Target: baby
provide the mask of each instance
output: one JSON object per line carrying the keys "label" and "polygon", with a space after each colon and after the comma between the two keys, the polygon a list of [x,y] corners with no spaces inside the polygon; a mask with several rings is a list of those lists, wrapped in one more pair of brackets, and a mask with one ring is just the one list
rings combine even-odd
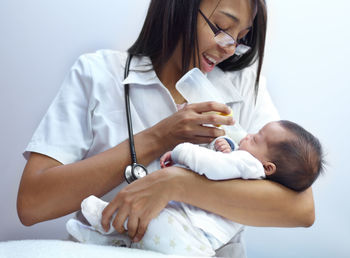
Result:
{"label": "baby", "polygon": [[231,152],[232,146],[228,137],[221,137],[215,140],[215,150],[222,152],[213,152],[206,148],[196,145],[188,143],[184,143],[175,147],[174,150],[163,155],[160,161],[162,167],[175,163],[187,166],[192,170],[213,180],[218,180],[238,178],[249,179],[265,178],[279,183],[295,191],[302,191],[308,188],[316,179],[322,169],[323,164],[321,143],[314,136],[298,125],[290,121],[283,120],[269,123],[262,128],[258,133],[248,135],[240,141],[238,151]]}
{"label": "baby", "polygon": [[[174,150],[163,155],[160,160],[162,167],[174,164],[182,165],[201,175],[213,180],[224,180],[237,178],[250,179],[260,179],[265,178],[279,183],[296,191],[302,191],[308,188],[315,181],[323,167],[323,157],[321,145],[315,137],[298,125],[289,121],[282,120],[266,124],[258,133],[248,135],[240,141],[238,149],[231,152],[233,145],[228,143],[232,141],[227,137],[220,137],[213,142],[214,151],[207,148],[189,143],[184,143],[176,146]],[[101,225],[102,210],[109,204],[91,195],[82,202],[82,212],[92,226],[87,226],[73,219],[67,222],[67,231],[79,241],[99,244],[118,245],[122,244],[136,248],[158,251],[166,254],[213,256],[216,250],[225,244],[234,237],[240,237],[243,230],[243,225],[228,220],[220,216],[183,203],[170,202],[155,219],[151,221],[143,238],[139,243],[131,243],[127,236],[116,233],[111,225],[109,232],[105,232]],[[127,222],[123,225],[127,230]]]}

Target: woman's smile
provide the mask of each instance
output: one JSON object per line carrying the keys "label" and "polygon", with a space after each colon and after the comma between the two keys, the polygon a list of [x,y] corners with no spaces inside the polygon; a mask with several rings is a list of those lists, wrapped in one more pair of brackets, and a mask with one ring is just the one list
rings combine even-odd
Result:
{"label": "woman's smile", "polygon": [[205,53],[203,53],[201,57],[201,68],[204,73],[207,73],[213,70],[213,69],[217,63],[217,60],[213,57]]}

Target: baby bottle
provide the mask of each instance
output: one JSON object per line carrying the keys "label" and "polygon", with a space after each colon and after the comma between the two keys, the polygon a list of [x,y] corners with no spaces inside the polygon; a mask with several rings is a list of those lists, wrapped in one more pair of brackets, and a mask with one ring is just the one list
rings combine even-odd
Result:
{"label": "baby bottle", "polygon": [[[225,103],[224,99],[223,99],[221,94],[212,84],[202,72],[197,68],[193,68],[188,72],[177,82],[175,86],[178,92],[185,98],[188,103],[196,103],[210,101],[214,101],[222,103]],[[224,130],[229,137],[238,145],[241,140],[247,135],[246,131],[236,121],[233,126],[223,125],[216,125]],[[220,115],[234,116],[231,111],[231,114],[222,114]]]}

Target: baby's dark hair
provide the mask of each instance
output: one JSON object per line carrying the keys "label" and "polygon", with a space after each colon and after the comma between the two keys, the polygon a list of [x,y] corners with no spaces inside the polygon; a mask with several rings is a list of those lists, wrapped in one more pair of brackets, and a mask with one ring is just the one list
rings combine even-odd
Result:
{"label": "baby's dark hair", "polygon": [[288,140],[276,143],[269,144],[269,150],[270,152],[269,157],[276,166],[276,172],[266,177],[268,179],[279,183],[295,191],[302,191],[311,186],[313,182],[317,179],[320,173],[322,173],[324,164],[323,152],[322,147],[318,139],[299,125],[290,121],[285,120],[281,120],[277,122],[292,135]]}

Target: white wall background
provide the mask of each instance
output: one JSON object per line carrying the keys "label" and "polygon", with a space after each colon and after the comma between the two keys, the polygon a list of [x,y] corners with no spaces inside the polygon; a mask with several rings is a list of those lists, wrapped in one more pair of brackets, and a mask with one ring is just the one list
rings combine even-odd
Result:
{"label": "white wall background", "polygon": [[[325,148],[328,165],[325,174],[313,185],[317,217],[315,224],[310,228],[247,228],[246,239],[249,257],[350,257],[350,191],[348,187],[350,180],[349,150],[350,112],[348,97],[350,96],[350,36],[348,12],[350,8],[350,2],[346,0],[267,0],[269,8],[269,30],[264,72],[268,78],[268,86],[272,96],[283,118],[298,122],[318,136]],[[21,225],[17,217],[15,203],[20,176],[25,163],[21,154],[56,93],[65,75],[76,58],[81,54],[103,48],[125,49],[136,39],[144,19],[149,0],[134,0],[124,1],[102,0],[49,1],[41,0],[22,1],[16,0],[1,0],[0,5],[0,159],[1,176],[0,183],[0,205],[1,209],[0,230],[0,240],[65,238],[64,224],[67,218],[63,218],[39,224],[28,228]]]}

